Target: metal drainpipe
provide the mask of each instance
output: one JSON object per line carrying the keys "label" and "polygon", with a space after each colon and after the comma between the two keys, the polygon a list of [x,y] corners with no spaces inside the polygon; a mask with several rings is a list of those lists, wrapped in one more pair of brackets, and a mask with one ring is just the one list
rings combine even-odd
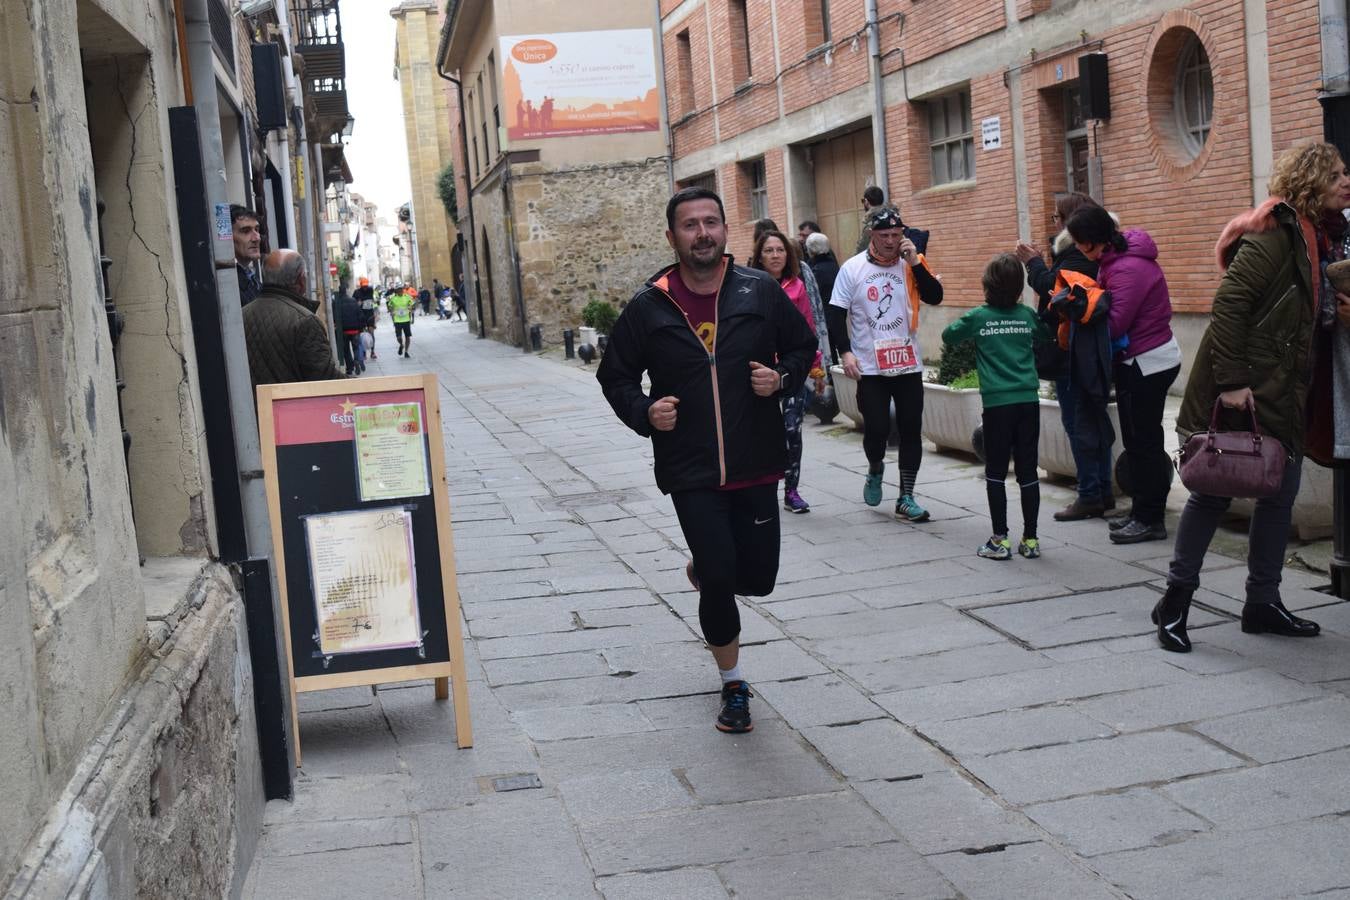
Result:
{"label": "metal drainpipe", "polygon": [[875,173],[876,183],[882,190],[887,200],[892,201],[888,183],[887,148],[885,124],[884,86],[882,76],[877,0],[866,0],[865,7],[866,25],[868,32],[869,74],[873,97],[873,136]]}
{"label": "metal drainpipe", "polygon": [[658,61],[658,88],[662,114],[664,118],[666,146],[666,164],[668,180],[668,188],[673,194],[675,184],[673,158],[673,136],[670,126],[670,119],[665,77],[664,35],[661,12],[661,0],[653,0],[656,17],[656,42]]}
{"label": "metal drainpipe", "polygon": [[[473,299],[477,310],[479,339],[485,338],[485,326],[481,296],[478,283],[478,272],[476,242],[476,229],[473,210],[474,187],[466,170],[463,174],[468,191],[466,205],[469,233],[467,243],[467,268],[465,272],[464,288],[467,295],[472,284],[473,297],[464,300]],[[468,164],[468,146],[464,113],[464,95],[462,81],[445,73],[438,58],[436,72],[439,77],[452,83],[456,86],[459,115],[459,124],[457,130],[466,169]]]}
{"label": "metal drainpipe", "polygon": [[521,348],[524,353],[531,352],[528,336],[528,325],[514,227],[511,184],[511,173],[509,153],[503,162],[503,203],[506,234],[517,304],[517,312],[520,322]]}
{"label": "metal drainpipe", "polygon": [[[270,597],[273,622],[280,621],[268,508],[265,492],[253,388],[248,364],[232,238],[212,240],[221,327],[221,341],[225,364],[247,552],[250,558],[244,566],[245,579],[262,571],[260,564],[265,562],[269,574],[266,592]],[[228,210],[229,204],[214,66],[214,51],[206,0],[180,0],[186,44],[180,51],[189,55],[191,79],[195,86],[192,105],[197,113],[207,203],[211,210]],[[272,651],[278,663],[280,692],[274,699],[280,706],[283,754],[287,759],[285,794],[289,796],[295,761],[286,748],[294,747],[293,736],[296,721],[289,691],[284,688],[290,676],[279,630],[274,630]],[[267,652],[256,646],[252,652]]]}

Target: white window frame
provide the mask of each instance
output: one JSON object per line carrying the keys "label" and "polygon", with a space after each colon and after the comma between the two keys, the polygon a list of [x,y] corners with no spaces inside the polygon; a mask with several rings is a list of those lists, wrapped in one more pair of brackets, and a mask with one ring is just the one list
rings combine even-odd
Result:
{"label": "white window frame", "polygon": [[[1202,152],[1212,129],[1214,98],[1214,88],[1211,63],[1208,54],[1198,36],[1192,36],[1178,55],[1176,81],[1174,87],[1173,102],[1177,131],[1182,145],[1193,160]],[[1194,100],[1197,108],[1188,108],[1188,100]],[[1188,96],[1188,89],[1192,85],[1195,90],[1193,96]]]}
{"label": "white window frame", "polygon": [[764,157],[746,163],[746,173],[750,183],[749,195],[750,201],[751,220],[755,221],[769,217],[768,201],[767,169]]}
{"label": "white window frame", "polygon": [[[930,180],[932,186],[972,181],[976,179],[970,90],[967,86],[932,98],[924,102],[928,109]],[[953,102],[957,107],[958,116],[962,118],[963,130],[954,132],[949,129],[948,119]],[[962,169],[961,177],[953,177],[951,163],[954,151],[960,156]],[[941,153],[942,169],[937,165]]]}

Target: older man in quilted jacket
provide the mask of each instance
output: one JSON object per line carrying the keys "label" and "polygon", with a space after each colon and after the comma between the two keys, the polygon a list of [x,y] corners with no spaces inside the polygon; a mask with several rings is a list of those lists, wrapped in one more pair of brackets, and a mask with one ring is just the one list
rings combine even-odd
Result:
{"label": "older man in quilted jacket", "polygon": [[263,265],[263,288],[255,300],[243,308],[244,330],[253,385],[345,378],[342,371],[335,366],[325,326],[315,314],[319,302],[308,299],[306,293],[307,281],[303,258],[297,251],[282,249],[268,254]]}

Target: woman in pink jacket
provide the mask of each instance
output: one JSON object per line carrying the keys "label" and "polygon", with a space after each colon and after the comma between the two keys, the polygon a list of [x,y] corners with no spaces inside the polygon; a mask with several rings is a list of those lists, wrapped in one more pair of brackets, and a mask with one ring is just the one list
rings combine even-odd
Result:
{"label": "woman in pink jacket", "polygon": [[1165,276],[1157,262],[1157,245],[1145,231],[1132,229],[1121,233],[1111,215],[1099,206],[1082,207],[1071,216],[1066,226],[1080,252],[1099,264],[1097,282],[1110,293],[1109,332],[1116,353],[1113,375],[1124,449],[1129,468],[1133,506],[1129,515],[1111,523],[1111,541],[1122,544],[1166,539],[1165,504],[1170,484],[1170,462],[1165,449],[1162,422],[1166,393],[1180,372],[1181,352],[1170,327],[1172,309]]}
{"label": "woman in pink jacket", "polygon": [[[794,243],[777,229],[767,229],[762,232],[756,241],[749,266],[765,271],[778,281],[788,298],[803,316],[814,332],[816,327],[805,285],[798,274],[800,267]],[[810,506],[798,493],[802,451],[802,423],[812,390],[812,380],[807,380],[795,395],[783,398],[782,405],[785,427],[788,459],[784,477],[784,508],[795,514],[809,513]],[[820,386],[823,375],[821,368],[822,354],[818,349],[809,373],[816,385]]]}

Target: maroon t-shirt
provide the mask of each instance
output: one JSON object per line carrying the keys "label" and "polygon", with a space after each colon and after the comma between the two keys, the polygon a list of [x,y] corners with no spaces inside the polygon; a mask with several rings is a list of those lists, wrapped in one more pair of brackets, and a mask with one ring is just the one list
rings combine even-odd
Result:
{"label": "maroon t-shirt", "polygon": [[[717,293],[697,293],[689,289],[682,280],[678,266],[672,270],[667,279],[672,297],[685,315],[694,331],[703,342],[709,354],[714,350],[717,325],[716,313]],[[732,482],[721,486],[718,490],[735,490],[776,483],[783,477],[782,471],[750,479]]]}

